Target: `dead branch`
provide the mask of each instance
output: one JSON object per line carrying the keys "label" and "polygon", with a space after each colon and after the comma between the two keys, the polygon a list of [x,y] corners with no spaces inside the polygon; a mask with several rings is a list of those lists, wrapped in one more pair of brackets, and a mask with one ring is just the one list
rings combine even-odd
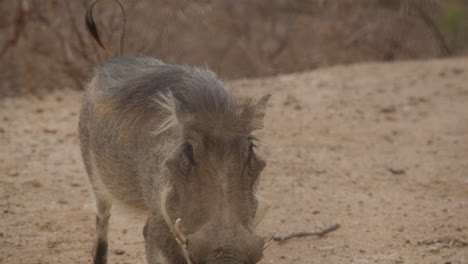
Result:
{"label": "dead branch", "polygon": [[468,246],[468,241],[461,237],[457,237],[453,238],[453,237],[446,236],[441,238],[435,239],[430,239],[422,240],[417,242],[417,245],[431,245],[438,244],[443,246],[444,247],[451,247],[458,243],[459,244],[462,246]]}
{"label": "dead branch", "polygon": [[[291,36],[295,33],[296,29],[295,23],[296,21],[292,16],[288,16],[288,23],[286,24],[290,25],[289,28],[284,35],[285,36],[279,37],[277,39],[278,45],[273,51],[272,50],[268,56],[269,61],[272,62],[290,45]],[[278,23],[275,23],[274,26],[278,26]]]}
{"label": "dead branch", "polygon": [[373,33],[378,30],[381,30],[382,23],[383,25],[385,21],[386,20],[380,19],[377,22],[369,23],[355,32],[350,35],[345,41],[344,39],[344,46],[347,48],[351,46],[357,42],[357,41],[362,39]]}
{"label": "dead branch", "polygon": [[461,237],[459,237],[455,238],[452,242],[451,240],[450,246],[451,246],[456,243],[458,242],[459,243],[463,245],[463,246],[467,246],[468,244],[468,240],[465,240],[465,239]]}
{"label": "dead branch", "polygon": [[323,229],[318,231],[312,232],[305,232],[307,231],[280,235],[279,236],[275,236],[274,239],[276,241],[282,242],[288,240],[292,238],[299,237],[312,236],[316,236],[321,237],[330,232],[337,230],[340,226],[339,224],[335,224]]}
{"label": "dead branch", "polygon": [[79,29],[78,25],[77,24],[76,18],[73,14],[72,8],[71,8],[69,3],[65,3],[65,9],[69,18],[71,25],[71,29],[75,36],[77,40],[79,45],[76,49],[79,53],[85,60],[88,64],[89,65],[91,65],[91,60],[86,48],[86,44],[84,38],[83,39],[83,34]]}
{"label": "dead branch", "polygon": [[17,14],[14,20],[13,30],[13,34],[10,39],[8,39],[4,46],[0,49],[0,58],[4,56],[9,49],[11,47],[16,45],[21,37],[25,31],[26,26],[28,22],[28,17],[30,14],[30,10],[28,5],[26,1],[21,1],[23,2],[18,2],[18,7]]}
{"label": "dead branch", "polygon": [[450,56],[454,54],[453,50],[451,48],[446,40],[444,35],[432,17],[420,6],[418,2],[413,2],[413,6],[416,11],[421,19],[427,26],[432,32],[433,35],[439,43],[439,47],[441,52],[443,56]]}

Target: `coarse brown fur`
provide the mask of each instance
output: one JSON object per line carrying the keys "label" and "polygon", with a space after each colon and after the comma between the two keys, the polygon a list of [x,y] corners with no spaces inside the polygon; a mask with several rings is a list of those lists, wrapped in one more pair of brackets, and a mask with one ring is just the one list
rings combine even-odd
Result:
{"label": "coarse brown fur", "polygon": [[[158,60],[147,58],[116,58],[99,67],[87,90],[80,118],[80,137],[84,161],[98,201],[98,219],[107,217],[112,199],[118,200],[129,205],[149,212],[146,238],[169,263],[178,263],[185,260],[161,211],[160,195],[166,187],[171,189],[168,205],[169,219],[184,219],[184,233],[188,234],[190,255],[194,263],[199,263],[197,254],[201,254],[200,261],[215,257],[219,250],[234,257],[242,258],[245,263],[253,263],[259,260],[263,246],[263,240],[255,235],[253,225],[257,207],[257,201],[254,194],[256,182],[265,162],[254,155],[252,131],[260,128],[267,97],[257,102],[238,103],[211,71],[164,64]],[[168,119],[176,119],[171,125],[155,133]],[[187,143],[192,147],[190,153],[186,153]],[[100,207],[104,208],[100,217]],[[172,105],[175,109],[167,109]]]}
{"label": "coarse brown fur", "polygon": [[152,58],[117,57],[110,60],[98,68],[88,86],[84,97],[79,123],[80,141],[84,163],[95,194],[97,207],[97,234],[94,264],[106,263],[108,221],[112,203],[118,201],[147,213],[148,217],[144,231],[148,264],[163,263],[173,264],[232,263],[254,264],[261,259],[265,240],[254,233],[255,226],[265,212],[258,208],[255,191],[259,176],[266,164],[255,152],[255,137],[251,134],[262,127],[268,95],[259,100],[238,101],[210,70],[198,68],[167,64]]}
{"label": "coarse brown fur", "polygon": [[[255,152],[255,138],[251,133],[263,127],[263,119],[269,95],[257,100],[238,101],[213,72],[207,69],[167,64],[153,58],[131,57],[118,57],[110,60],[97,69],[86,90],[80,115],[79,127],[81,148],[84,162],[96,199],[97,214],[96,219],[97,233],[94,264],[106,264],[108,227],[112,203],[118,201],[147,213],[148,217],[143,233],[145,238],[147,260],[149,264],[164,263],[172,264],[233,263],[253,264],[259,261],[262,256],[265,240],[255,234],[255,226],[265,214],[267,207],[258,208],[255,192],[260,174],[266,164]],[[92,8],[98,0],[89,7],[86,18],[88,28],[101,47],[105,47],[100,40],[92,16]]]}

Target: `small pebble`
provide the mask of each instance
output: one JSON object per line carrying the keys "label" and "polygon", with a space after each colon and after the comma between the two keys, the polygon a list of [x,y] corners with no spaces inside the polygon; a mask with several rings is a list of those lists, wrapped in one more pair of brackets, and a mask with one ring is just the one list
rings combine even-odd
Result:
{"label": "small pebble", "polygon": [[392,168],[388,169],[392,174],[397,175],[405,174],[406,171],[402,169],[399,169]]}
{"label": "small pebble", "polygon": [[396,107],[392,105],[384,107],[383,106],[380,110],[380,112],[385,113],[392,113],[396,112]]}
{"label": "small pebble", "polygon": [[15,177],[19,175],[19,172],[15,171],[10,171],[9,174],[11,177]]}
{"label": "small pebble", "polygon": [[121,255],[125,254],[125,251],[120,249],[116,249],[115,251],[114,249],[114,253],[117,255]]}
{"label": "small pebble", "polygon": [[51,134],[56,134],[57,132],[57,130],[55,129],[44,128],[43,131],[44,133]]}
{"label": "small pebble", "polygon": [[32,180],[31,183],[32,186],[36,188],[38,188],[42,186],[41,182],[40,182],[37,180]]}

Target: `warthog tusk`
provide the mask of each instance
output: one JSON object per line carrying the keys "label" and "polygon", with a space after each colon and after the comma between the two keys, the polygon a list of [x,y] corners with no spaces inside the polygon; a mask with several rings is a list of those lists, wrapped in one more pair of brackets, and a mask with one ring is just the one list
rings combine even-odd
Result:
{"label": "warthog tusk", "polygon": [[182,220],[179,218],[178,218],[175,223],[174,227],[175,231],[175,233],[177,240],[182,247],[186,247],[187,245],[187,238],[183,232],[182,231],[180,225]]}
{"label": "warthog tusk", "polygon": [[181,221],[183,221],[179,218],[176,220],[174,225],[172,225],[172,222],[169,215],[168,203],[168,199],[169,193],[173,190],[169,187],[165,187],[162,192],[161,195],[161,203],[160,207],[161,213],[166,223],[173,234],[176,238],[177,242],[184,248],[188,247],[187,246],[187,238],[181,230]]}
{"label": "warthog tusk", "polygon": [[274,238],[276,234],[276,232],[274,232],[268,236],[264,238],[264,249],[266,249],[274,240]]}
{"label": "warthog tusk", "polygon": [[173,227],[172,222],[169,215],[168,201],[168,197],[170,193],[172,190],[171,188],[166,186],[166,187],[163,188],[160,199],[160,207],[161,213],[165,221],[171,232],[175,235],[174,225]]}
{"label": "warthog tusk", "polygon": [[270,209],[271,207],[269,203],[264,199],[258,196],[257,195],[258,205],[257,211],[254,218],[254,226],[257,227],[262,220],[266,215]]}

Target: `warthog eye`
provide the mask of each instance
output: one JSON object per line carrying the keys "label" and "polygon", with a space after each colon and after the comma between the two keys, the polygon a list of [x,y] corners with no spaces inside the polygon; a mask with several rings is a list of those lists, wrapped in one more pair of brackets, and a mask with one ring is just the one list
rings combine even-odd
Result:
{"label": "warthog eye", "polygon": [[184,174],[188,174],[193,165],[195,165],[195,161],[193,155],[193,148],[191,144],[187,142],[182,145],[182,151],[180,155],[179,154],[178,164],[179,170]]}
{"label": "warthog eye", "polygon": [[254,149],[256,146],[255,144],[251,143],[249,147],[249,150],[247,162],[247,170],[250,176],[251,175],[254,173],[255,157]]}

